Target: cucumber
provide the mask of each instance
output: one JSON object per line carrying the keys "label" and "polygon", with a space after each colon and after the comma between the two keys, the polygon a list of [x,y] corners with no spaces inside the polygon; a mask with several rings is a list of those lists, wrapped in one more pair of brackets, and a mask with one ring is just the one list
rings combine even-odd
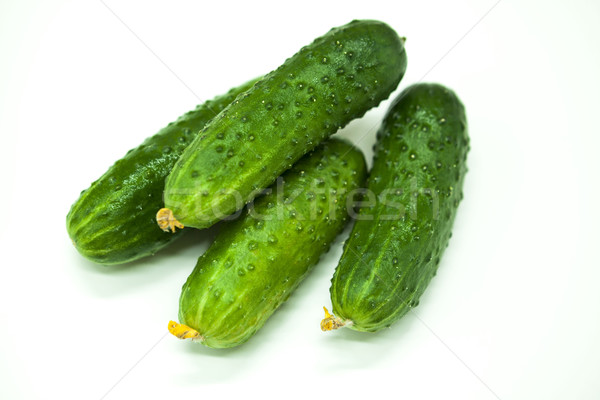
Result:
{"label": "cucumber", "polygon": [[344,226],[348,218],[347,207],[352,206],[352,199],[366,178],[366,166],[362,153],[347,142],[333,138],[325,142],[300,160],[269,189],[252,203],[242,217],[224,224],[211,246],[201,257],[182,289],[179,308],[179,323],[171,321],[168,327],[171,333],[182,339],[191,338],[209,347],[220,348],[237,346],[248,340],[286,299],[315,264]]}
{"label": "cucumber", "polygon": [[154,253],[175,239],[179,235],[169,235],[157,228],[155,219],[156,211],[161,206],[165,179],[178,158],[186,147],[206,124],[238,95],[252,86],[257,80],[253,80],[231,90],[226,94],[198,106],[144,141],[139,147],[131,150],[111,167],[87,189],[81,192],[79,199],[73,204],[67,216],[67,231],[79,253],[92,261],[102,264],[116,264],[125,263]]}
{"label": "cucumber", "polygon": [[392,103],[379,130],[374,159],[368,182],[368,192],[377,200],[361,208],[333,277],[330,292],[334,316],[327,313],[321,324],[323,331],[346,326],[359,331],[376,331],[389,326],[418,304],[421,296],[437,270],[443,253],[448,244],[457,208],[463,196],[463,182],[466,171],[466,159],[469,148],[465,111],[461,102],[453,92],[441,85],[420,83],[406,88]]}
{"label": "cucumber", "polygon": [[205,228],[240,209],[302,156],[326,138],[388,97],[397,86],[406,69],[406,56],[402,39],[387,25],[379,21],[361,20],[333,29],[301,50],[277,69],[271,72],[229,106],[213,120],[184,152],[167,178],[164,197],[165,208],[158,213],[157,220],[163,230],[174,230],[178,223],[195,228]]}

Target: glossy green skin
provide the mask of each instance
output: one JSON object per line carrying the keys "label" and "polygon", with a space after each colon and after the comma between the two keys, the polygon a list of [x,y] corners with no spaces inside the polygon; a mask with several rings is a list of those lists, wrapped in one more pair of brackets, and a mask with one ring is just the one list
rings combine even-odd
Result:
{"label": "glossy green skin", "polygon": [[464,107],[454,93],[439,84],[416,84],[404,90],[392,104],[378,133],[374,162],[368,182],[368,190],[378,197],[374,207],[363,205],[333,277],[330,291],[334,315],[347,322],[351,320],[350,328],[360,331],[375,331],[389,326],[418,304],[419,299],[437,270],[442,255],[448,244],[457,207],[461,199],[469,142]]}
{"label": "glossy green skin", "polygon": [[406,56],[402,40],[389,26],[377,21],[354,21],[342,27],[335,28],[305,47],[241,96],[210,123],[184,153],[169,176],[165,188],[165,206],[173,211],[175,218],[186,226],[201,228],[207,227],[239,209],[306,153],[326,138],[388,97],[397,86],[406,69]]}
{"label": "glossy green skin", "polygon": [[304,157],[289,170],[268,190],[266,195],[256,198],[251,209],[245,208],[243,216],[223,226],[213,244],[199,260],[194,270],[183,287],[180,302],[179,316],[180,322],[198,331],[203,338],[202,344],[215,348],[232,347],[247,341],[285,300],[317,262],[343,228],[348,218],[347,199],[352,209],[352,193],[362,185],[366,176],[366,166],[362,153],[346,142],[332,138]]}
{"label": "glossy green skin", "polygon": [[251,87],[255,80],[233,89],[226,94],[198,106],[161,130],[155,135],[146,139],[139,147],[131,150],[111,167],[87,189],[81,192],[79,199],[73,204],[67,216],[67,227],[68,233],[78,251],[89,260],[102,264],[116,264],[125,263],[154,253],[181,235],[181,231],[175,234],[162,231],[157,225],[156,214],[163,204],[162,196],[166,177],[181,154],[203,127],[218,113],[234,100],[236,96]]}

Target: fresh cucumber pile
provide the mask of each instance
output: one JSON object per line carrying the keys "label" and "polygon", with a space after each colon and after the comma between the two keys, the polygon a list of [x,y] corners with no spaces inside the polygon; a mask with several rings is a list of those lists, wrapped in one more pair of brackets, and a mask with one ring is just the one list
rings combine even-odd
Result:
{"label": "fresh cucumber pile", "polygon": [[[104,265],[126,263],[155,253],[191,228],[205,229],[225,219],[212,245],[199,259],[182,289],[179,302],[179,322],[169,321],[168,330],[175,336],[216,348],[235,347],[249,340],[309,273],[349,220],[356,220],[334,274],[330,290],[333,315],[328,310],[320,328],[330,330],[342,327],[373,332],[389,326],[415,307],[438,268],[449,238],[462,192],[469,142],[464,106],[453,91],[438,84],[415,83],[402,91],[392,103],[378,132],[373,167],[368,174],[363,154],[348,141],[328,137],[390,96],[403,78],[407,63],[404,40],[387,24],[372,20],[357,20],[329,31],[284,61],[280,67],[190,111],[129,152],[79,196],[67,215],[67,231],[78,252],[88,259]],[[355,207],[362,196],[361,209]]]}

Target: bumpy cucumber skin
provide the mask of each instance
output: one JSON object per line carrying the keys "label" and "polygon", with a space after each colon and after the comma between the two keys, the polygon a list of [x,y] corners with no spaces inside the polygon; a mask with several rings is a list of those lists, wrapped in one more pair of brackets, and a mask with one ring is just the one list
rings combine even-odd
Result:
{"label": "bumpy cucumber skin", "polygon": [[368,181],[368,189],[378,197],[376,206],[361,208],[333,277],[330,291],[334,314],[345,322],[352,321],[346,326],[359,331],[375,331],[389,326],[418,304],[420,298],[432,278],[436,274],[441,257],[448,244],[458,204],[463,196],[462,190],[469,144],[464,106],[454,93],[441,85],[423,83],[408,87],[393,102],[378,133],[373,166]]}
{"label": "bumpy cucumber skin", "polygon": [[226,94],[198,106],[147,139],[138,147],[131,150],[111,167],[87,189],[81,192],[79,199],[73,204],[67,216],[67,231],[79,253],[94,262],[107,265],[125,263],[154,253],[181,235],[163,232],[157,225],[155,217],[157,211],[163,204],[162,196],[166,177],[183,151],[206,124],[240,94],[252,86],[257,80],[253,80],[231,90]]}
{"label": "bumpy cucumber skin", "polygon": [[299,51],[276,70],[270,73],[228,107],[208,125],[183,154],[168,177],[165,188],[165,206],[173,211],[175,218],[186,226],[205,228],[239,209],[301,157],[326,138],[388,97],[401,80],[406,68],[406,55],[402,39],[388,26],[380,21],[354,21],[330,31]]}
{"label": "bumpy cucumber skin", "polygon": [[279,180],[262,196],[255,200],[252,214],[245,209],[242,217],[223,226],[212,245],[199,260],[194,270],[183,287],[180,299],[179,321],[198,331],[203,338],[202,343],[210,347],[221,348],[237,346],[248,340],[286,299],[317,262],[321,254],[325,253],[348,219],[347,200],[351,204],[353,192],[363,184],[366,177],[366,165],[362,153],[351,145],[339,139],[330,139],[304,157],[282,176],[283,184]]}

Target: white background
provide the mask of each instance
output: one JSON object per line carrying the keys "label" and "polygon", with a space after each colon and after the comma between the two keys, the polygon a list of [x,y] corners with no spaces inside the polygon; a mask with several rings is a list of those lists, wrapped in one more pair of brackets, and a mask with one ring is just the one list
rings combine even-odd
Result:
{"label": "white background", "polygon": [[[0,397],[6,399],[247,398],[253,396],[272,397],[446,399],[598,399],[600,395],[600,289],[598,185],[600,33],[600,2],[577,0],[549,2],[515,0],[465,1],[355,1],[245,2],[51,1],[3,1],[0,7],[1,256],[0,299]],[[65,216],[78,194],[127,151],[196,104],[271,69],[333,26],[343,25],[354,18],[383,19],[407,39],[408,70],[398,90],[420,80],[441,82],[455,90],[467,107],[472,147],[463,198],[457,217],[454,234],[439,271],[417,309],[387,330],[372,335],[346,330],[324,333],[319,330],[323,304],[329,306],[329,284],[348,229],[295,293],[250,342],[232,350],[214,350],[166,336],[167,321],[176,318],[180,287],[215,233],[211,230],[190,235],[152,258],[119,267],[100,267],[78,256],[65,231]],[[374,134],[389,100],[341,132],[361,147],[370,163]]]}

